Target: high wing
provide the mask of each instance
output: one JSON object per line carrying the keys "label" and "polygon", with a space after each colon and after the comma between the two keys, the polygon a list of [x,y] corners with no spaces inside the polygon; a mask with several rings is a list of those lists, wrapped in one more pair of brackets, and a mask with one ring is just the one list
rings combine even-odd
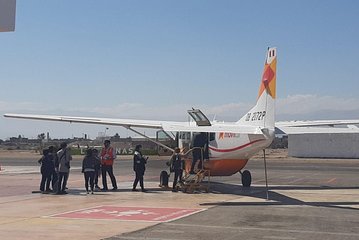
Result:
{"label": "high wing", "polygon": [[4,114],[4,117],[12,118],[27,119],[37,120],[56,121],[74,123],[99,124],[106,125],[121,126],[125,128],[133,130],[133,128],[143,128],[160,129],[165,131],[174,132],[186,131],[195,132],[226,132],[246,134],[262,134],[260,127],[254,126],[244,126],[236,124],[235,123],[231,124],[214,123],[210,126],[198,126],[193,122],[186,122],[164,121],[143,120],[125,119],[102,118],[90,117],[79,117],[65,116],[45,115],[23,114],[13,114]]}
{"label": "high wing", "polygon": [[[281,121],[275,123],[276,128],[283,132],[287,134],[295,133],[299,134],[300,133],[328,133],[351,132],[359,132],[355,127],[351,127],[359,124],[359,120],[316,120],[314,121]],[[346,128],[335,128],[335,126],[346,126]]]}
{"label": "high wing", "polygon": [[23,114],[13,114],[4,114],[4,117],[23,119],[41,120],[52,121],[56,121],[74,123],[98,124],[106,125],[110,125],[121,126],[126,128],[135,127],[141,127],[157,129],[162,129],[162,122],[160,121],[141,120],[123,119],[102,118],[90,117],[79,117],[67,116],[45,115]]}
{"label": "high wing", "polygon": [[[24,119],[41,120],[75,123],[95,124],[119,126],[129,129],[138,128],[146,128],[163,130],[167,132],[226,132],[246,134],[262,134],[262,129],[258,126],[245,125],[225,123],[218,123],[214,122],[211,126],[198,126],[193,122],[158,121],[150,120],[120,119],[108,118],[86,117],[61,116],[51,115],[19,114],[4,114],[4,117]],[[327,132],[325,133],[348,132],[358,132],[359,130],[351,127],[347,128],[334,128],[334,126],[344,125],[346,126],[359,124],[359,120],[321,120],[317,121],[281,121],[275,123],[276,128],[286,134],[313,133],[320,133]]]}

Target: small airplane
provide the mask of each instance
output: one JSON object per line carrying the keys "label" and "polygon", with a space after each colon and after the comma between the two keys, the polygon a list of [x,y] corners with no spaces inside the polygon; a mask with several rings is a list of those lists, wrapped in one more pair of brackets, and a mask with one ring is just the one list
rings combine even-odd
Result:
{"label": "small airplane", "polygon": [[[184,152],[193,149],[193,147],[200,147],[202,150],[203,167],[209,170],[211,176],[229,176],[239,172],[242,177],[242,185],[245,187],[250,187],[252,178],[251,174],[248,170],[242,171],[250,158],[270,145],[275,137],[275,132],[277,128],[283,128],[285,133],[289,133],[292,128],[297,132],[302,127],[308,127],[340,125],[352,125],[359,124],[359,120],[314,121],[294,122],[281,122],[275,123],[276,76],[277,52],[277,48],[268,48],[266,56],[263,74],[260,82],[259,91],[256,103],[245,115],[236,122],[224,123],[226,122],[209,121],[203,112],[198,109],[194,109],[187,111],[194,121],[186,122],[121,119],[81,117],[42,115],[22,114],[4,114],[5,117],[14,118],[38,120],[59,121],[74,123],[98,124],[120,126],[130,130],[171,151],[175,150],[158,141],[154,140],[138,131],[137,128],[146,128],[155,129],[169,133],[176,133],[177,146]],[[192,155],[186,153],[185,158],[186,173],[191,171]],[[191,144],[196,138],[201,140],[200,146],[194,146]],[[167,181],[163,177],[168,177],[161,174],[161,181]]]}

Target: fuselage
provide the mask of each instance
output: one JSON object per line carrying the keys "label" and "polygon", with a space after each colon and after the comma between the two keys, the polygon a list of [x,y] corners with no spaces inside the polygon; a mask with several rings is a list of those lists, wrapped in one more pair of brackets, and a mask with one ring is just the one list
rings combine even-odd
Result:
{"label": "fuselage", "polygon": [[[244,168],[250,158],[263,149],[264,149],[270,145],[274,137],[274,131],[269,134],[254,134],[222,133],[207,133],[208,139],[208,144],[204,148],[203,159],[204,168],[210,170],[211,176],[229,176],[238,172]],[[189,173],[193,157],[192,154],[188,154],[185,159],[186,163],[186,171]],[[179,143],[179,147],[183,149],[186,148],[184,141],[192,140],[187,138],[188,139],[180,139]],[[188,137],[193,136],[193,133],[182,134]]]}

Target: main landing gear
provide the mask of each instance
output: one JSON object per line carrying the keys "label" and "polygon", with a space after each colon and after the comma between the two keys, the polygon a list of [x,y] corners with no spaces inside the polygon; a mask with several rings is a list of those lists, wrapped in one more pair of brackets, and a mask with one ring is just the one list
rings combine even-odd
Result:
{"label": "main landing gear", "polygon": [[250,171],[246,170],[242,172],[240,170],[241,178],[241,179],[243,187],[250,187],[251,185],[252,178],[251,175]]}

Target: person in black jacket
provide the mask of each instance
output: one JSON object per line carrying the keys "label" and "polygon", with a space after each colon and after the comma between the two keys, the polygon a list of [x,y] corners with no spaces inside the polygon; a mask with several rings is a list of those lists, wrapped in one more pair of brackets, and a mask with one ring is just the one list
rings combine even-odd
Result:
{"label": "person in black jacket", "polygon": [[49,153],[52,157],[52,159],[54,166],[51,178],[52,178],[52,180],[51,184],[54,192],[57,192],[58,176],[57,172],[58,168],[58,161],[56,151],[54,146],[49,146],[48,151],[49,149]]}
{"label": "person in black jacket", "polygon": [[83,160],[82,165],[82,173],[84,173],[85,185],[86,191],[88,195],[89,193],[89,184],[90,182],[91,194],[95,193],[94,192],[94,186],[95,168],[97,164],[98,166],[99,162],[99,158],[96,158],[93,154],[93,149],[87,149],[86,154],[86,155]]}
{"label": "person in black jacket", "polygon": [[174,173],[174,177],[173,186],[172,192],[177,192],[177,188],[176,187],[178,180],[181,182],[182,182],[182,177],[184,166],[184,162],[182,159],[182,155],[180,154],[180,150],[177,146],[175,149],[175,151],[171,158],[170,163],[171,168]]}
{"label": "person in black jacket", "polygon": [[147,158],[144,157],[141,152],[142,146],[143,145],[136,145],[134,155],[134,159],[133,170],[135,171],[136,175],[136,177],[133,184],[133,187],[132,191],[137,191],[136,187],[137,187],[138,182],[140,182],[140,184],[142,192],[146,192],[145,188],[144,190],[144,185],[143,178],[145,170],[145,166],[147,162]]}
{"label": "person in black jacket", "polygon": [[[54,165],[52,157],[52,155],[50,154],[48,149],[44,149],[43,152],[43,157],[37,162],[41,163],[41,171],[42,177],[40,185],[40,191],[43,193],[48,193],[52,191],[50,188],[51,178],[52,174],[54,171]],[[46,189],[45,187],[46,184]]]}
{"label": "person in black jacket", "polygon": [[198,169],[202,168],[202,162],[206,156],[204,156],[205,152],[205,146],[207,141],[206,136],[207,135],[203,132],[201,132],[194,135],[192,145],[193,150],[192,153],[193,154],[192,163],[191,167],[190,174],[195,174],[195,166],[197,162],[198,161],[199,161],[198,165]]}

